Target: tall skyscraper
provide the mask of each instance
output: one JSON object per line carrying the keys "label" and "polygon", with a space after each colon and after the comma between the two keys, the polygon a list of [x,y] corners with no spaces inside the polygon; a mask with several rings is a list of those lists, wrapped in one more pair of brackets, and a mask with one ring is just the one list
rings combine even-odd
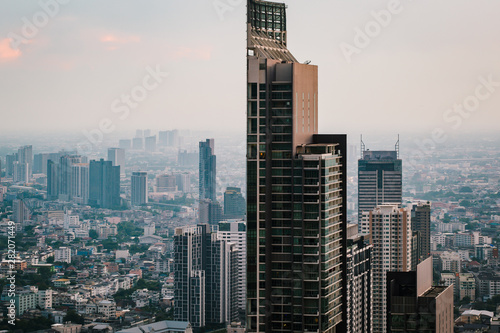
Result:
{"label": "tall skyscraper", "polygon": [[120,192],[120,166],[112,166],[112,162],[101,160],[98,161],[94,160],[90,161],[89,180],[89,204],[94,207],[111,209],[119,207],[121,203]]}
{"label": "tall skyscraper", "polygon": [[247,6],[248,13],[247,28],[248,37],[247,70],[247,229],[247,332],[342,332],[346,314],[343,300],[345,285],[346,211],[346,135],[318,135],[318,66],[299,63],[287,48],[286,4],[265,1],[249,0]]}
{"label": "tall skyscraper", "polygon": [[238,311],[238,321],[243,322],[245,321],[246,294],[246,253],[247,253],[246,246],[246,225],[244,221],[236,221],[232,222],[226,221],[219,222],[218,238],[227,242],[228,243],[234,243],[237,251],[237,259],[236,268],[237,275],[235,280],[236,285],[235,286],[236,291],[235,294],[236,304]]}
{"label": "tall skyscraper", "polygon": [[148,176],[147,172],[133,172],[131,180],[131,204],[134,206],[142,205],[148,202],[148,181],[147,183]]}
{"label": "tall skyscraper", "polygon": [[124,174],[125,172],[125,150],[121,148],[108,148],[108,160],[111,161],[113,166],[119,166],[120,168],[121,173]]}
{"label": "tall skyscraper", "polygon": [[388,314],[387,317],[387,332],[418,332],[441,333],[450,333],[454,331],[453,286],[432,286],[433,276],[433,271],[432,258],[427,258],[417,266],[416,270],[408,272],[387,272],[387,287],[386,285]]}
{"label": "tall skyscraper", "polygon": [[374,209],[376,206],[388,203],[402,203],[402,161],[399,157],[399,140],[394,151],[376,151],[366,150],[363,140],[361,143],[362,156],[358,163],[358,220],[360,221],[363,213]]}
{"label": "tall skyscraper", "polygon": [[24,224],[24,222],[31,219],[30,209],[29,208],[23,200],[15,199],[17,200],[13,200],[13,218],[12,218],[14,222]]}
{"label": "tall skyscraper", "polygon": [[411,214],[412,226],[412,231],[419,233],[417,248],[417,264],[423,261],[430,256],[431,247],[430,242],[430,238],[431,234],[430,230],[431,222],[431,206],[429,202],[426,203],[420,202],[413,205]]}
{"label": "tall skyscraper", "polygon": [[370,235],[358,234],[358,226],[355,224],[349,224],[347,234],[347,291],[346,304],[347,312],[346,333],[357,333],[359,332],[372,333],[372,301],[371,297],[372,293],[371,251],[373,245],[369,244]]}
{"label": "tall skyscraper", "polygon": [[72,179],[76,177],[73,173],[73,165],[78,164],[82,162],[81,156],[75,155],[64,155],[59,158],[58,175],[58,181],[59,185],[58,197],[60,200],[67,201],[71,200],[72,185],[76,183]]}
{"label": "tall skyscraper", "polygon": [[228,323],[237,319],[237,308],[236,299],[233,294],[235,293],[235,281],[237,265],[237,249],[235,244],[230,244],[223,240],[218,238],[216,233],[211,233],[209,225],[199,225],[195,227],[176,228],[174,238],[174,272],[175,276],[174,289],[175,304],[174,309],[174,318],[178,321],[188,321],[195,327],[204,327],[208,325]]}
{"label": "tall skyscraper", "polygon": [[57,200],[59,193],[59,182],[58,178],[59,170],[59,164],[55,161],[51,160],[47,160],[47,199],[50,200]]}
{"label": "tall skyscraper", "polygon": [[412,267],[411,256],[412,251],[411,212],[408,208],[399,208],[398,204],[385,204],[376,207],[371,211],[363,212],[360,228],[362,233],[371,235],[371,242],[373,246],[372,253],[372,270],[373,280],[372,299],[373,313],[372,328],[374,332],[387,333],[387,311],[389,310],[387,306],[386,289],[387,282],[386,275],[389,271],[405,272],[410,271]]}
{"label": "tall skyscraper", "polygon": [[144,139],[141,137],[137,137],[132,139],[132,149],[135,150],[143,150],[144,146],[144,142],[143,144]]}
{"label": "tall skyscraper", "polygon": [[214,203],[216,200],[216,157],[214,154],[214,139],[208,139],[204,142],[200,142],[199,145],[199,200],[208,199],[212,200]]}
{"label": "tall skyscraper", "polygon": [[246,202],[241,192],[241,189],[236,187],[227,187],[224,196],[224,218],[227,219],[244,218],[246,210]]}

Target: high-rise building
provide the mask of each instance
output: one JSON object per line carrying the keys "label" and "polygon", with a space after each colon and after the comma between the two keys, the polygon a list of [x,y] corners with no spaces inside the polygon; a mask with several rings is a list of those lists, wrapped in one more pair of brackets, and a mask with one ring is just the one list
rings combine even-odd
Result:
{"label": "high-rise building", "polygon": [[237,251],[237,261],[236,265],[237,276],[235,280],[236,285],[235,287],[236,291],[235,295],[238,311],[238,322],[245,322],[246,292],[246,225],[244,221],[222,221],[219,223],[218,238],[227,242],[228,243],[234,243]]}
{"label": "high-rise building", "polygon": [[411,241],[412,237],[411,226],[411,211],[407,208],[401,208],[397,204],[386,204],[375,207],[372,211],[363,212],[360,228],[362,233],[371,235],[372,253],[372,272],[373,280],[372,299],[373,313],[372,328],[373,332],[387,333],[387,311],[388,311],[385,286],[387,286],[386,273],[390,271],[403,272],[411,271],[412,265],[411,260],[412,246]]}
{"label": "high-rise building", "polygon": [[105,161],[102,159],[98,161],[94,160],[90,161],[89,172],[89,199],[88,203],[92,206],[100,208],[106,208],[111,209],[119,207],[121,203],[120,192],[120,166],[113,166],[111,161]]}
{"label": "high-rise building", "polygon": [[191,175],[188,173],[179,173],[175,175],[176,179],[176,184],[178,191],[180,191],[184,193],[188,193],[191,192]]}
{"label": "high-rise building", "polygon": [[[17,160],[22,167],[26,171],[22,173],[23,177],[22,181],[27,183],[32,176],[33,162],[33,153],[32,146],[30,145],[28,146],[19,147],[17,155]],[[27,175],[24,174],[27,173]]]}
{"label": "high-rise building", "polygon": [[165,174],[161,174],[156,177],[155,182],[155,191],[158,192],[177,192],[176,177],[177,176]]}
{"label": "high-rise building", "polygon": [[73,163],[72,166],[72,170],[70,190],[70,196],[73,201],[79,204],[87,204],[89,197],[89,163]]}
{"label": "high-rise building", "polygon": [[199,202],[199,223],[214,225],[218,224],[223,218],[223,213],[222,208],[218,202],[214,202],[209,199],[204,199]]}
{"label": "high-rise building", "polygon": [[148,176],[147,172],[133,172],[131,180],[131,204],[134,206],[142,205],[148,202],[148,181],[147,183]]}
{"label": "high-rise building", "polygon": [[358,220],[360,221],[363,213],[373,210],[376,206],[388,203],[402,203],[402,161],[399,157],[399,140],[394,151],[376,151],[366,150],[364,143],[361,141],[362,152],[362,156],[358,163]]}
{"label": "high-rise building", "polygon": [[191,167],[198,166],[199,164],[199,153],[193,152],[189,152],[186,150],[179,150],[178,155],[178,165],[182,167]]}
{"label": "high-rise building", "polygon": [[17,161],[17,153],[13,153],[15,154],[10,154],[6,155],[6,167],[5,165],[6,171],[6,177],[12,177],[14,173],[14,162]]}
{"label": "high-rise building", "polygon": [[136,134],[135,138],[143,138],[144,136],[144,131],[140,129],[138,129],[136,130]]}
{"label": "high-rise building", "polygon": [[387,307],[388,311],[387,320],[387,332],[418,332],[441,333],[453,333],[454,326],[453,286],[432,286],[433,274],[432,258],[427,258],[417,266],[417,269],[409,272],[388,272],[386,289],[387,295]]}
{"label": "high-rise building", "polygon": [[135,150],[143,150],[144,146],[144,142],[143,144],[144,139],[141,137],[137,137],[132,139],[132,149]]}
{"label": "high-rise building", "polygon": [[122,149],[126,150],[127,149],[131,149],[132,147],[132,140],[128,139],[123,139],[119,140],[119,148]]}
{"label": "high-rise building", "polygon": [[421,202],[413,205],[411,215],[412,227],[412,231],[419,233],[418,239],[417,252],[417,257],[418,263],[423,261],[430,256],[431,247],[430,243],[431,231],[430,233],[431,219],[431,207],[429,202],[425,203]]}
{"label": "high-rise building", "polygon": [[17,200],[13,200],[13,221],[17,223],[23,224],[27,221],[31,219],[30,209],[29,208],[23,200],[15,199]]}
{"label": "high-rise building", "polygon": [[215,202],[216,200],[216,157],[214,154],[214,139],[208,139],[199,143],[199,200],[209,199]]}
{"label": "high-rise building", "polygon": [[351,333],[364,332],[368,333],[372,332],[372,301],[371,297],[372,291],[371,254],[372,245],[369,242],[369,235],[358,234],[358,225],[349,223],[347,233],[347,263],[346,267],[347,271],[347,292],[346,303],[347,315],[346,328],[345,333]]}
{"label": "high-rise building", "polygon": [[175,276],[174,289],[175,302],[174,307],[174,318],[178,321],[188,321],[195,327],[203,327],[209,325],[229,323],[237,319],[238,314],[235,293],[235,281],[237,265],[237,250],[235,245],[218,238],[216,233],[211,233],[209,225],[199,225],[195,227],[176,228],[174,238],[174,272]]}
{"label": "high-rise building", "polygon": [[52,159],[54,154],[48,153],[39,153],[41,154],[36,154],[34,155],[33,168],[33,172],[34,174],[38,174],[42,173],[46,175],[47,175],[47,160]]}
{"label": "high-rise building", "polygon": [[64,201],[68,201],[72,199],[71,194],[73,190],[72,187],[73,184],[78,183],[73,180],[76,176],[72,173],[74,172],[73,165],[82,163],[82,159],[81,156],[75,155],[64,155],[59,158],[58,175],[58,198]]}
{"label": "high-rise building", "polygon": [[247,71],[247,239],[247,332],[328,332],[344,331],[346,311],[344,301],[345,285],[346,209],[346,135],[318,135],[318,66],[299,63],[287,48],[286,4],[266,1],[248,0],[247,30],[248,36]]}
{"label": "high-rise building", "polygon": [[23,182],[21,183],[26,183],[28,182],[30,177],[29,174],[30,170],[29,168],[29,164],[25,163],[21,163],[18,161],[14,161],[13,164],[13,181],[16,183]]}
{"label": "high-rise building", "polygon": [[150,152],[155,152],[156,150],[156,143],[157,145],[156,139],[156,135],[154,136],[149,136],[145,138],[145,151]]}
{"label": "high-rise building", "polygon": [[52,160],[48,160],[47,163],[47,199],[50,200],[57,200],[59,193],[59,183],[58,179],[59,169],[59,164],[56,162]]}
{"label": "high-rise building", "polygon": [[124,174],[125,172],[125,150],[121,148],[108,148],[108,160],[111,161],[113,166],[119,166],[120,168],[121,173]]}
{"label": "high-rise building", "polygon": [[246,202],[241,192],[241,188],[233,187],[227,187],[224,196],[224,218],[229,219],[245,218],[246,208]]}

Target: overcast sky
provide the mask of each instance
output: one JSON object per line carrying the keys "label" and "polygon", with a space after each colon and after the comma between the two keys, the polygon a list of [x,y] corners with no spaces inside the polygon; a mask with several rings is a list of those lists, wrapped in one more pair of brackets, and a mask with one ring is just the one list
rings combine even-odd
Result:
{"label": "overcast sky", "polygon": [[[164,129],[183,128],[245,131],[245,92],[246,2],[235,0],[157,0],[141,1],[119,0],[60,0],[59,8],[49,7],[54,17],[45,22],[46,10],[39,4],[57,1],[2,0],[0,10],[0,131],[67,130],[78,132],[98,128],[100,120],[108,119],[117,131],[139,128]],[[319,67],[319,115],[321,132],[361,132],[375,129],[381,132],[427,132],[438,126],[446,131],[498,130],[500,121],[500,84],[479,88],[481,78],[500,82],[500,2],[495,0],[417,0],[402,0],[399,6],[391,6],[391,1],[289,0],[288,5],[288,47],[299,61],[310,60]],[[134,89],[139,92],[148,73],[158,68],[169,74],[126,116],[126,111],[113,113],[121,104],[120,98]],[[340,45],[355,47],[356,28],[363,30],[368,26],[371,30],[368,45],[357,48],[348,61]],[[382,28],[375,20],[372,11],[378,12],[389,7],[394,10]],[[446,110],[466,100],[474,111],[458,113]],[[481,98],[474,100],[478,89]]]}

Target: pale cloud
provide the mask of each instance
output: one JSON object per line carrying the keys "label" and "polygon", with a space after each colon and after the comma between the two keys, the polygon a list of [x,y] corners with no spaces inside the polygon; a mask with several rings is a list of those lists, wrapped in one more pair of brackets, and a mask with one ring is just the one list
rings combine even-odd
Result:
{"label": "pale cloud", "polygon": [[171,56],[173,60],[185,59],[196,60],[210,60],[212,51],[212,48],[207,46],[199,48],[186,47],[182,46],[180,47],[176,47],[174,51],[172,52]]}
{"label": "pale cloud", "polygon": [[20,57],[22,53],[21,52],[21,51],[17,49],[13,49],[11,46],[12,39],[10,38],[5,38],[1,40],[0,41],[0,61],[8,61],[16,59]]}
{"label": "pale cloud", "polygon": [[100,37],[100,41],[104,43],[126,44],[133,43],[137,43],[141,41],[140,37],[136,35],[122,36],[118,36],[114,34],[107,34]]}

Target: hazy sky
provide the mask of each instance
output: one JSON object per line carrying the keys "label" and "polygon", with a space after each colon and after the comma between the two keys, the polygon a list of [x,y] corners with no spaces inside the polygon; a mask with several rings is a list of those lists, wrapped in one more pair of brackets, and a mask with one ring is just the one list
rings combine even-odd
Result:
{"label": "hazy sky", "polygon": [[[101,120],[107,119],[116,131],[139,128],[164,129],[176,128],[245,130],[245,93],[246,1],[233,0],[147,1],[113,0],[58,0],[58,8],[53,7],[57,0],[1,0],[0,12],[0,131],[57,130],[89,131],[98,127]],[[500,83],[484,86],[478,78],[500,82],[500,2],[495,0],[400,1],[398,7],[392,1],[290,0],[288,11],[289,48],[299,61],[310,60],[319,67],[319,102],[320,132],[361,132],[376,128],[379,132],[402,132],[399,128],[422,133],[439,127],[446,131],[496,130],[500,126]],[[142,99],[128,114],[121,98],[133,91]],[[369,45],[355,44],[356,29],[370,28]],[[348,44],[357,48],[349,63],[340,48]],[[390,17],[382,15],[383,27],[375,19],[372,11],[377,11],[393,9]],[[169,75],[156,81],[146,76],[158,68]],[[472,111],[446,111],[452,107],[465,102]],[[142,89],[145,79],[150,91]],[[39,3],[51,3],[46,10]]]}

